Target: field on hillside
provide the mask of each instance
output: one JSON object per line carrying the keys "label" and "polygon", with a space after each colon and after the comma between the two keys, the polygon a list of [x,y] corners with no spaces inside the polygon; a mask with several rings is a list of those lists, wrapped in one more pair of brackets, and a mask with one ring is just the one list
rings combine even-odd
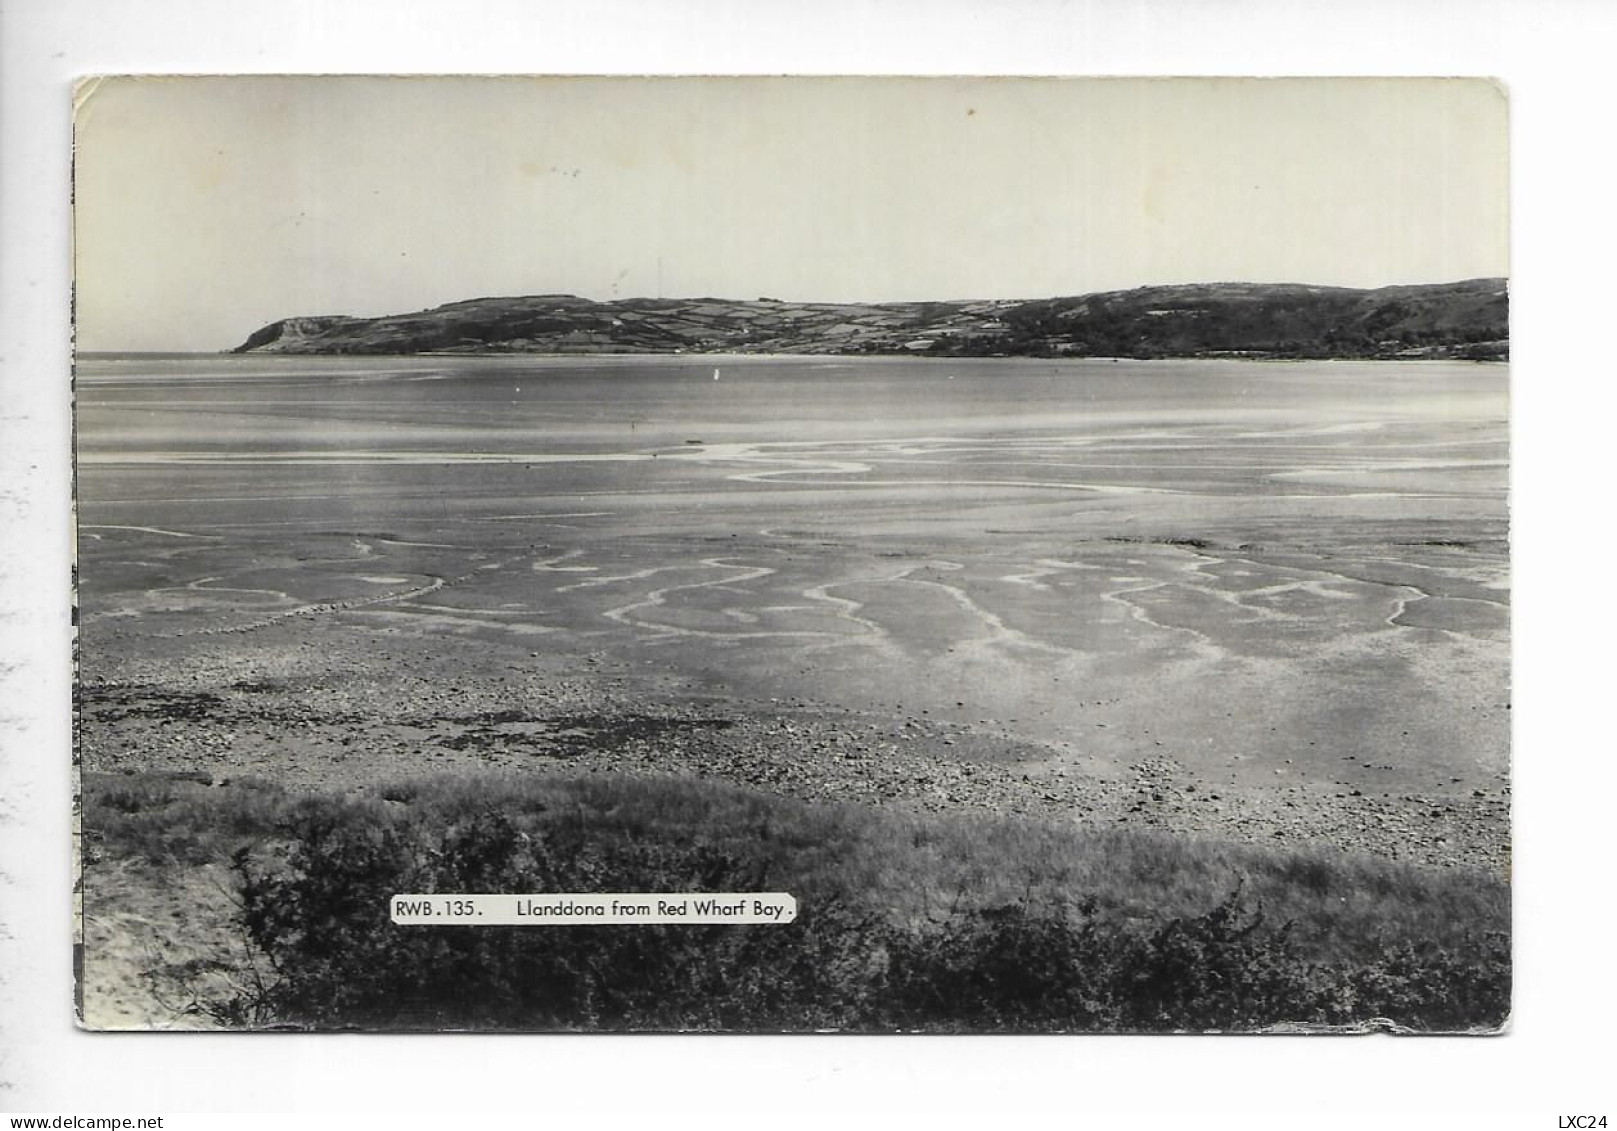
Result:
{"label": "field on hillside", "polygon": [[[1416,1027],[1490,1027],[1501,1022],[1508,924],[1509,758],[1506,370],[1477,364],[738,359],[106,357],[81,360],[77,387],[86,1023],[101,1027],[472,1024],[505,1027],[1195,1028],[1364,1022],[1377,1002]],[[610,874],[684,890],[702,879],[701,852],[720,852],[734,883],[765,867],[801,886],[806,927],[725,928],[806,966],[785,997],[711,1006],[544,1006],[502,1016],[384,1015],[376,997],[344,1014],[337,979],[243,995],[242,970],[311,957],[245,913],[255,893],[289,902],[321,871],[431,857],[472,834],[498,841],[502,819],[553,855],[513,849],[483,862],[507,883]],[[1018,1013],[992,965],[1042,933],[1075,947],[1035,997],[1084,964],[1147,982],[1172,924],[1236,970],[1288,970],[1285,992],[1254,983],[1250,1016],[1084,989],[1090,1012]],[[726,985],[765,952],[704,973],[677,932],[610,961]],[[491,934],[483,975],[559,985],[526,943]],[[1465,1008],[1431,1003],[1481,970],[1494,988]],[[366,847],[318,831],[326,824],[374,832]],[[1419,941],[1440,948],[1393,971],[1394,958]],[[345,907],[369,931],[382,908]],[[998,937],[1009,906],[1025,929]],[[1397,976],[1421,991],[1383,992]]]}

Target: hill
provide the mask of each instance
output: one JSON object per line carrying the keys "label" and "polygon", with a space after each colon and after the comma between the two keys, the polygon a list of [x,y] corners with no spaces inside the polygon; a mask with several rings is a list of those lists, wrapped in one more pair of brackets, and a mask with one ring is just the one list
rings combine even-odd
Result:
{"label": "hill", "polygon": [[1459,357],[1490,360],[1508,357],[1508,288],[1504,278],[1360,289],[1289,284],[1205,284],[1162,286],[1050,299],[866,303],[806,303],[760,300],[637,298],[600,302],[565,294],[471,299],[413,313],[377,317],[303,316],[276,321],[255,332],[233,352],[312,354],[527,353],[631,353],[882,354],[958,356],[1037,356],[1359,358]]}

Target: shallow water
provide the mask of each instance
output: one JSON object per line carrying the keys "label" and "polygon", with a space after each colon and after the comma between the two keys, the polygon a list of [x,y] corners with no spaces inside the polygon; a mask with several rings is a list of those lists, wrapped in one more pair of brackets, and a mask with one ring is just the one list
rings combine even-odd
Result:
{"label": "shallow water", "polygon": [[751,700],[795,694],[866,710],[910,710],[1001,727],[1103,765],[1161,753],[1234,777],[1258,772],[1384,783],[1383,765],[1445,781],[1504,764],[1507,748],[1506,369],[1468,363],[1300,363],[648,358],[86,358],[77,372],[86,673],[147,637],[250,631],[313,608],[380,631],[475,634],[498,646],[609,653]]}
{"label": "shallow water", "polygon": [[664,512],[677,503],[834,511],[846,506],[1089,501],[1124,495],[1148,510],[1186,495],[1224,500],[1429,499],[1432,515],[1504,515],[1506,378],[1501,367],[1470,364],[834,360],[636,359],[341,359],[206,357],[180,360],[90,359],[79,370],[79,456],[85,479],[82,502],[91,509],[145,504],[206,520],[209,501],[266,504],[265,521],[303,520],[315,528],[331,517],[321,505],[355,493],[391,521],[423,514],[414,493],[450,491],[470,511],[544,510],[559,500],[611,496],[610,507]]}

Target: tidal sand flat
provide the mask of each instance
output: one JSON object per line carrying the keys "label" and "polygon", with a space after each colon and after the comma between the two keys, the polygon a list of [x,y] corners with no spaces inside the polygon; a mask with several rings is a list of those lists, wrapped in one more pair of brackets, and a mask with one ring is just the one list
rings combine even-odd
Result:
{"label": "tidal sand flat", "polygon": [[[1062,915],[1114,889],[1073,864],[1117,836],[1157,869],[1114,881],[1165,916],[1209,916],[1243,885],[1289,907],[1266,868],[1320,860],[1319,905],[1293,908],[1304,935],[1330,899],[1359,908],[1362,971],[1401,945],[1397,892],[1454,884],[1487,897],[1445,918],[1454,941],[1507,927],[1509,758],[1506,369],[1474,363],[680,358],[106,357],[78,366],[81,655],[79,758],[85,782],[85,1018],[108,1027],[287,1021],[229,1013],[228,900],[196,931],[175,931],[175,891],[247,884],[275,869],[230,873],[230,851],[273,842],[299,797],[439,814],[413,782],[486,782],[443,788],[556,815],[558,791],[713,789],[754,815],[656,822],[624,836],[724,840],[744,856],[772,819],[802,842],[776,862],[812,891],[839,875],[909,926],[929,920],[900,879],[866,876],[861,854],[971,844],[982,821]],[[882,1007],[860,1015],[845,982],[800,991],[847,1007],[775,1027],[929,1027],[935,1020],[884,966]],[[1178,1013],[1118,1011],[1049,1024],[964,1012],[941,1023],[967,1027],[1152,1028],[1195,1026]],[[612,1027],[748,1027],[758,1015],[619,1014]],[[1011,897],[969,870],[948,873],[954,904],[991,912]],[[1366,1020],[1288,1000],[1252,1023]],[[609,842],[634,793],[594,811],[596,839]],[[555,1028],[566,1009],[488,1023]],[[1149,940],[1148,915],[1136,908],[1116,937]],[[282,1013],[335,1024],[301,997]],[[1445,1027],[1498,1024],[1482,1006]]]}

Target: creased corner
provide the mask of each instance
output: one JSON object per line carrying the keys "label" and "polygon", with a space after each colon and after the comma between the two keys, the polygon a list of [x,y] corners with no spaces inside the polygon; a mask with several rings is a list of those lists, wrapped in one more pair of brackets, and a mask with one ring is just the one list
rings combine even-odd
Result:
{"label": "creased corner", "polygon": [[73,96],[73,112],[75,121],[81,122],[92,99],[109,76],[100,75],[82,77],[75,82]]}

